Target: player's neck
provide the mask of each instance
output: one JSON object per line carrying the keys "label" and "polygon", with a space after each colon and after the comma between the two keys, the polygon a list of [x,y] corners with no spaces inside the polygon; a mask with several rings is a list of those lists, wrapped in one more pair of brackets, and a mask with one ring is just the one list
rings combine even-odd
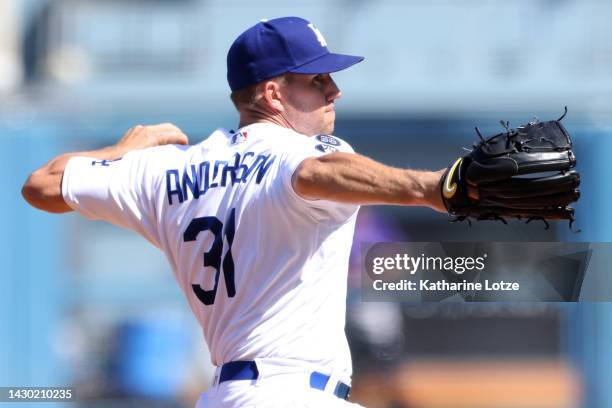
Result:
{"label": "player's neck", "polygon": [[275,124],[282,127],[295,130],[293,126],[290,123],[283,115],[279,114],[270,115],[268,114],[263,114],[259,112],[250,112],[248,113],[241,113],[239,125],[240,128],[256,123],[270,123]]}

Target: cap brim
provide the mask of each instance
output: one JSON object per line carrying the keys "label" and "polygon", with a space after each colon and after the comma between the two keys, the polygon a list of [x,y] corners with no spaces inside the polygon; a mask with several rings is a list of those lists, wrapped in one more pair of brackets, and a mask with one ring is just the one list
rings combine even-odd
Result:
{"label": "cap brim", "polygon": [[337,72],[345,69],[364,60],[364,57],[330,53],[323,56],[289,71],[290,73],[311,74],[317,74]]}

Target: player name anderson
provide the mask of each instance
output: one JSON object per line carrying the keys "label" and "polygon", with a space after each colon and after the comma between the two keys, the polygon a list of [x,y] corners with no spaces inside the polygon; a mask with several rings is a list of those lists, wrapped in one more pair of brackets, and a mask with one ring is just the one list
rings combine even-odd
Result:
{"label": "player name anderson", "polygon": [[[487,279],[483,282],[469,282],[465,280],[461,282],[450,282],[443,280],[432,281],[428,279],[423,279],[419,281],[418,290],[425,291],[479,291],[483,290],[488,291],[516,291],[520,290],[520,285],[518,282],[499,281],[490,281]],[[384,282],[381,280],[375,280],[373,283],[374,290],[381,291],[389,290],[408,291],[412,291],[417,290],[417,286],[416,282],[403,279],[398,282]]]}
{"label": "player name anderson", "polygon": [[198,164],[192,164],[188,170],[170,169],[166,170],[166,187],[168,200],[170,205],[174,204],[173,197],[182,203],[190,198],[198,199],[210,189],[218,187],[224,187],[238,183],[243,183],[254,176],[256,185],[260,183],[277,156],[254,153],[256,152],[249,151],[242,154],[236,152],[230,160],[204,161]]}

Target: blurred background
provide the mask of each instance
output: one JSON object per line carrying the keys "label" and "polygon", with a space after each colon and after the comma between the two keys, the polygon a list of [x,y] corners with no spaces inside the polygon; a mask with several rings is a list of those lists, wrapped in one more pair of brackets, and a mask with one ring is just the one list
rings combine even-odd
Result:
{"label": "blurred background", "polygon": [[570,110],[564,122],[573,137],[582,179],[582,199],[576,207],[578,234],[559,222],[546,231],[542,223],[449,223],[447,217],[422,208],[364,207],[359,217],[350,272],[347,326],[355,367],[353,400],[373,408],[540,408],[612,408],[612,306],[607,303],[567,303],[405,304],[360,302],[360,242],[387,241],[611,241],[612,218],[608,211],[612,188],[606,152],[612,148],[612,2],[601,0],[312,0],[307,2],[222,0],[0,0],[0,182],[2,186],[0,252],[0,386],[75,386],[79,407],[191,407],[209,384],[212,370],[202,336],[181,295],[163,255],[134,234],[103,223],[86,221],[75,214],[54,216],[29,208],[20,196],[20,187],[30,172],[61,152],[93,149],[114,143],[130,126],[168,121],[180,126],[195,144],[217,127],[234,128],[237,124],[225,78],[225,54],[234,37],[260,19],[296,14],[314,21],[334,51],[367,56],[364,63],[334,76],[344,95],[337,105],[336,134],[350,141],[358,152],[395,166],[438,169],[447,166],[476,136],[472,128],[477,124],[485,134],[498,133],[500,118],[517,125],[536,116],[544,120],[560,117],[566,104]]}

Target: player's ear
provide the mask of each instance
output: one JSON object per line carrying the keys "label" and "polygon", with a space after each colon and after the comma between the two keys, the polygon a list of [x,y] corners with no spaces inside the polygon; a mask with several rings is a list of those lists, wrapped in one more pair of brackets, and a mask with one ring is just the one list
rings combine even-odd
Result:
{"label": "player's ear", "polygon": [[273,80],[268,80],[263,83],[262,88],[262,92],[263,100],[268,107],[276,111],[284,111],[283,100],[283,96],[281,84],[277,81]]}

